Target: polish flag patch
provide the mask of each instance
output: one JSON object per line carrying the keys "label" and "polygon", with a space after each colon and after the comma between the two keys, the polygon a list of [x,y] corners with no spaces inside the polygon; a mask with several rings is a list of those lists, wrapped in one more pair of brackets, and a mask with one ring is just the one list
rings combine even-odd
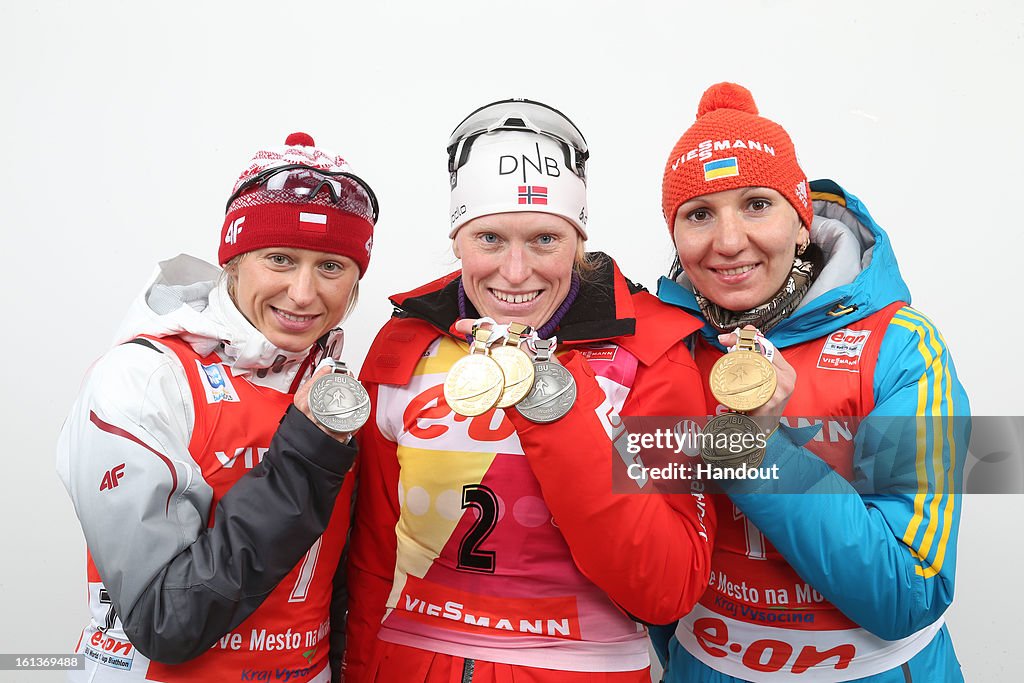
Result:
{"label": "polish flag patch", "polygon": [[325,214],[306,212],[300,212],[299,217],[299,230],[310,232],[327,233],[327,215]]}

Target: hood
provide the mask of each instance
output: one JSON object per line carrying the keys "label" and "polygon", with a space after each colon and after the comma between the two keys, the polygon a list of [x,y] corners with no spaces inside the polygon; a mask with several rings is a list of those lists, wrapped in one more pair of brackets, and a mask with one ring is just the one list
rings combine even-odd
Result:
{"label": "hood", "polygon": [[160,263],[149,281],[131,305],[115,336],[115,343],[120,344],[142,335],[159,338],[174,336],[182,338],[199,354],[204,356],[215,352],[230,369],[233,376],[253,375],[260,384],[280,388],[289,385],[302,367],[310,367],[304,362],[323,355],[323,349],[329,349],[333,358],[339,358],[344,335],[340,328],[331,331],[313,347],[299,352],[286,351],[275,346],[245,318],[228,295],[226,278],[221,277],[221,269],[197,258],[182,254],[174,258]]}
{"label": "hood", "polygon": [[[910,302],[910,292],[902,278],[887,235],[873,219],[859,199],[830,180],[817,180],[810,183],[815,214],[810,239],[824,251],[825,265],[798,308],[768,333],[767,337],[777,346],[783,348],[824,336],[872,314],[897,301]],[[675,280],[663,277],[658,282],[658,296],[662,301],[682,308],[703,319],[688,279],[681,273]],[[717,347],[717,332],[706,323],[700,333]]]}

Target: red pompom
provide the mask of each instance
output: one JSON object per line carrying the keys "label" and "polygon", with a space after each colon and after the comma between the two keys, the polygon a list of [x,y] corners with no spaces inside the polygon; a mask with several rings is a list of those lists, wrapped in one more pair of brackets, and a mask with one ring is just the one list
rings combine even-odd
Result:
{"label": "red pompom", "polygon": [[723,82],[714,85],[708,88],[703,95],[698,106],[697,119],[710,112],[719,109],[733,109],[755,115],[759,113],[752,95],[748,89],[735,83]]}
{"label": "red pompom", "polygon": [[285,146],[302,146],[311,147],[315,146],[314,140],[309,134],[301,132],[295,132],[288,136],[285,141]]}

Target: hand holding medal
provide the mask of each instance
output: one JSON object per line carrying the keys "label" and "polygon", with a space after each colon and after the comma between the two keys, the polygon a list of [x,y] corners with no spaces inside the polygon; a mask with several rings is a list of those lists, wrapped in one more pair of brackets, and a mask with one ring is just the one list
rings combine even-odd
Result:
{"label": "hand holding medal", "polygon": [[[770,402],[779,387],[778,374],[774,363],[775,347],[752,326],[735,331],[736,344],[713,365],[709,379],[709,388],[719,402],[734,411],[712,418],[705,427],[705,432],[715,435],[714,440],[704,440],[700,455],[706,463],[727,467],[758,467],[764,458],[766,448],[759,446],[737,446],[737,444],[749,444],[763,433],[762,426],[746,413],[760,410]],[[784,406],[792,389],[791,385],[782,403]]]}
{"label": "hand holding medal", "polygon": [[345,363],[328,358],[324,361],[330,368],[329,372],[319,377],[312,383],[307,396],[309,410],[316,422],[332,435],[344,435],[346,440],[351,433],[359,429],[367,420],[370,410],[369,396],[358,380],[352,376]]}
{"label": "hand holding medal", "polygon": [[777,384],[776,370],[772,363],[775,348],[751,326],[736,332],[738,339],[736,345],[725,355],[718,359],[712,368],[709,379],[710,390],[718,401],[732,410],[746,412],[756,409],[767,403],[775,391]]}

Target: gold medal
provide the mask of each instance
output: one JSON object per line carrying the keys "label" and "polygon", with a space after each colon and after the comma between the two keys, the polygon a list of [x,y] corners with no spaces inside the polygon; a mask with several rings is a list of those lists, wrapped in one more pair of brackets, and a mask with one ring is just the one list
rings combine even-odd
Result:
{"label": "gold medal", "polygon": [[500,366],[504,376],[504,385],[503,390],[496,404],[497,408],[505,408],[514,405],[524,398],[530,391],[534,382],[534,365],[528,355],[520,349],[521,335],[529,332],[530,328],[520,323],[510,323],[508,327],[508,336],[504,343],[490,352],[491,356]]}
{"label": "gold medal", "polygon": [[490,330],[475,329],[473,342],[468,355],[458,361],[451,367],[445,380],[443,389],[446,402],[458,414],[469,417],[480,415],[493,408],[503,390],[505,382],[501,367],[488,355],[487,342],[490,336]]}
{"label": "gold medal", "polygon": [[774,393],[777,382],[776,372],[772,363],[756,350],[756,330],[743,329],[738,332],[739,338],[736,349],[718,359],[712,368],[709,380],[710,388],[715,398],[721,403],[732,410],[739,411],[749,411],[760,407],[766,403]]}

